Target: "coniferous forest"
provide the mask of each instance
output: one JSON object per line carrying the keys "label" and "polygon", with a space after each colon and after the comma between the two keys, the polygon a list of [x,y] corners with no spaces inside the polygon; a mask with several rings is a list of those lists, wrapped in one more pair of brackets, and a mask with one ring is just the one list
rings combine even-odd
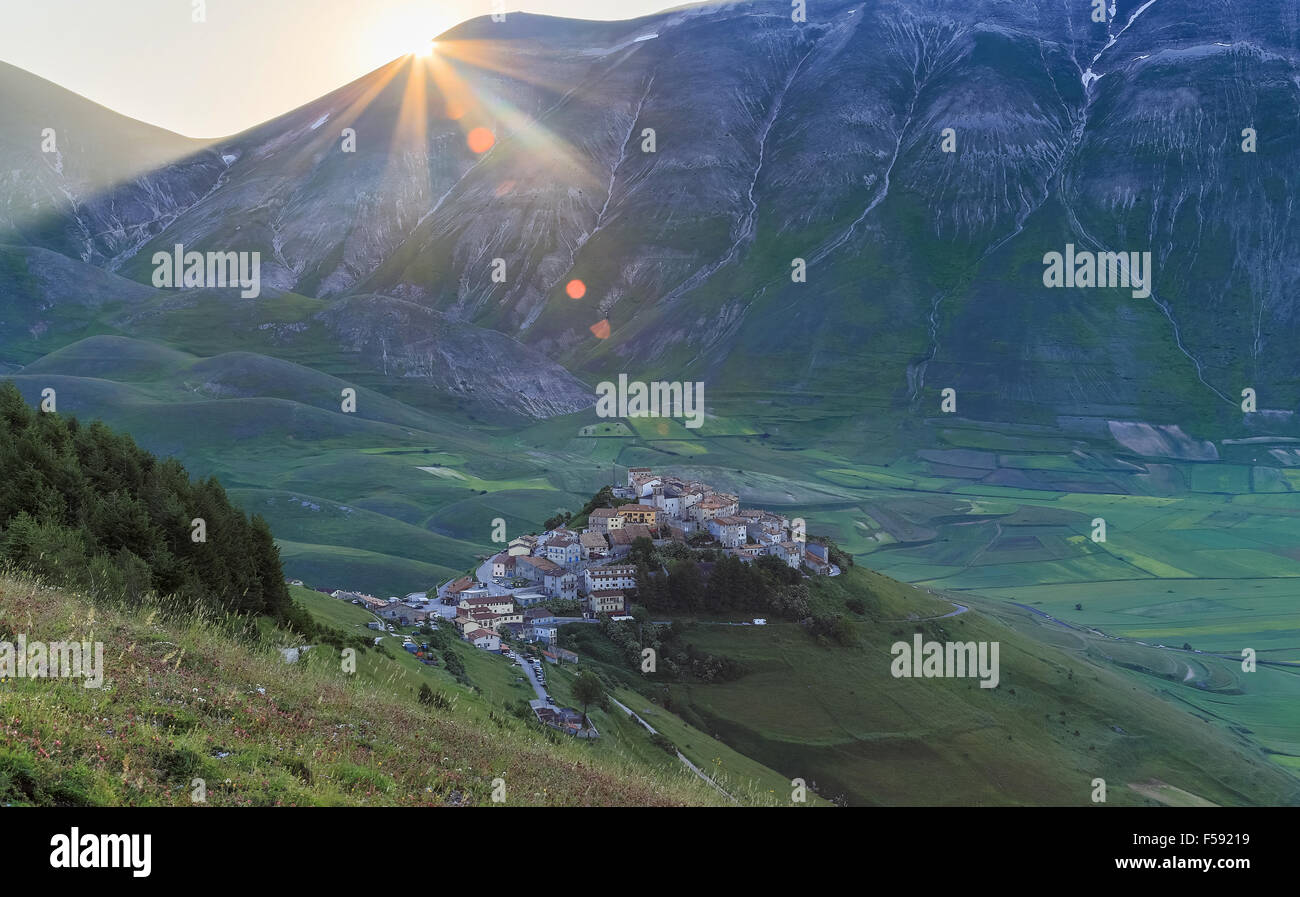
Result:
{"label": "coniferous forest", "polygon": [[295,614],[268,524],[258,516],[250,518],[232,505],[216,479],[192,480],[179,461],[160,460],[98,421],[88,424],[30,408],[12,384],[0,384],[0,559],[55,584],[87,590],[96,595],[137,601],[148,593],[175,597],[186,604],[249,615],[264,614],[287,623]]}

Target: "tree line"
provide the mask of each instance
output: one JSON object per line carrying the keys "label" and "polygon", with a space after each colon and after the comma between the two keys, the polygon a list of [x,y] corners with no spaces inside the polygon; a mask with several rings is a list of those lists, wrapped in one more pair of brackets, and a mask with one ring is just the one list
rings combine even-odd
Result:
{"label": "tree line", "polygon": [[137,601],[148,592],[243,615],[265,614],[297,628],[310,625],[309,617],[292,603],[269,526],[259,515],[250,518],[231,504],[216,478],[193,479],[175,459],[160,460],[99,421],[88,424],[30,408],[12,383],[0,384],[0,558],[53,584],[84,589],[95,595]]}
{"label": "tree line", "polygon": [[724,555],[704,572],[700,563],[692,559],[669,560],[666,566],[658,571],[652,570],[643,552],[637,552],[634,545],[637,568],[637,602],[654,611],[688,613],[739,610],[749,612],[755,611],[786,619],[803,619],[809,615],[809,591],[800,574],[776,557],[764,556],[746,563],[733,555]]}

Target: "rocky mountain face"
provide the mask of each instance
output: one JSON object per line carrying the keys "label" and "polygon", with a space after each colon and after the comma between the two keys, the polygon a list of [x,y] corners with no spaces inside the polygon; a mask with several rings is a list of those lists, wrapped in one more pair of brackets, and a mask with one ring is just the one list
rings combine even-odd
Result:
{"label": "rocky mountain face", "polygon": [[0,216],[0,243],[40,246],[99,266],[110,266],[115,259],[135,251],[141,239],[157,231],[167,221],[198,203],[217,183],[224,166],[218,153],[204,149],[205,143],[131,120],[12,66],[0,63]]}
{"label": "rocky mountain face", "polygon": [[558,364],[536,350],[500,333],[456,320],[416,302],[375,295],[358,295],[340,299],[314,317],[346,352],[357,353],[388,378],[414,379],[447,395],[540,419],[587,407],[593,401],[590,391]]}
{"label": "rocky mountain face", "polygon": [[[715,399],[779,395],[899,419],[937,412],[939,389],[956,388],[962,415],[1056,425],[1068,418],[1150,420],[1195,431],[1285,427],[1300,398],[1296,356],[1293,172],[1300,152],[1300,5],[1293,1],[1115,0],[1099,7],[1085,0],[887,0],[871,3],[813,0],[802,23],[784,1],[696,7],[628,22],[587,24],[512,13],[503,24],[476,19],[440,37],[433,60],[401,59],[302,108],[212,146],[195,146],[61,95],[58,103],[115,137],[103,145],[149,148],[131,160],[166,160],[134,169],[69,143],[61,163],[37,152],[34,136],[3,151],[15,164],[0,185],[5,242],[40,247],[147,284],[156,250],[260,250],[264,289],[328,301],[319,315],[339,350],[360,353],[373,370],[445,391],[487,379],[522,384],[515,410],[539,417],[581,407],[582,386],[559,366],[590,382],[613,374],[706,380]],[[1077,251],[1152,254],[1149,297],[1130,289],[1045,286],[1044,254]],[[7,135],[40,133],[41,109],[6,104]],[[476,348],[447,358],[445,327],[472,324]],[[10,69],[0,72],[4,95],[31,97],[36,79]],[[1237,402],[1246,387],[1274,414],[1242,418]],[[491,132],[491,149],[474,151],[465,136],[478,127]],[[510,367],[525,346],[537,356],[523,370]],[[565,289],[576,278],[587,290],[576,300]]]}

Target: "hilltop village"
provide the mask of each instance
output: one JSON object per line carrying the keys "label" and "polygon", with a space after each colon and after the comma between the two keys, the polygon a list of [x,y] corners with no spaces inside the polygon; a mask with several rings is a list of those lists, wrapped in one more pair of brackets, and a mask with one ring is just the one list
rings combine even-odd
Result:
{"label": "hilltop village", "polygon": [[[519,536],[480,566],[473,576],[463,576],[440,585],[435,596],[420,593],[386,601],[358,593],[334,592],[335,597],[355,602],[398,625],[431,623],[440,618],[454,624],[460,637],[486,651],[503,652],[502,639],[540,644],[552,662],[566,661],[556,646],[558,626],[609,615],[616,619],[625,615],[637,588],[637,566],[627,561],[636,540],[644,538],[654,545],[677,542],[696,548],[710,548],[747,562],[772,555],[792,568],[820,575],[835,572],[826,546],[805,540],[801,521],[760,508],[741,508],[738,496],[714,489],[708,484],[636,467],[628,469],[626,483],[602,491],[608,506],[592,508],[582,529],[575,531],[563,523],[541,533]],[[570,615],[559,615],[544,605],[571,607]]]}
{"label": "hilltop village", "polygon": [[[423,662],[436,664],[428,645],[415,641],[423,633],[451,624],[464,641],[513,661],[536,691],[537,699],[529,703],[540,722],[582,737],[596,737],[573,708],[560,708],[548,693],[541,663],[578,663],[577,653],[559,646],[559,627],[570,623],[631,621],[630,602],[646,584],[638,581],[637,554],[652,550],[702,553],[717,559],[730,557],[747,564],[766,557],[793,576],[838,574],[827,545],[805,541],[803,521],[758,508],[742,509],[737,495],[719,491],[704,483],[656,473],[648,468],[629,468],[625,485],[605,487],[588,506],[586,524],[577,530],[570,528],[564,514],[542,533],[516,537],[501,552],[484,560],[475,572],[443,583],[434,594],[416,593],[386,600],[340,589],[331,596],[362,606],[376,616],[369,628],[403,638],[403,647]],[[405,636],[397,627],[420,627]]]}
{"label": "hilltop village", "polygon": [[[580,532],[562,525],[539,534],[518,537],[480,568],[477,578],[461,577],[438,590],[443,601],[453,600],[457,608],[455,624],[465,639],[489,650],[498,650],[500,635],[551,645],[556,639],[557,624],[605,614],[623,616],[638,585],[635,564],[625,562],[636,539],[645,538],[656,544],[675,541],[698,547],[715,547],[746,561],[771,554],[797,570],[803,565],[816,574],[831,572],[827,547],[804,541],[803,534],[786,516],[760,509],[741,509],[738,496],[714,490],[709,484],[654,473],[650,468],[629,468],[626,485],[612,488],[613,506],[593,508]],[[535,607],[555,599],[578,602],[583,617],[564,618]]]}

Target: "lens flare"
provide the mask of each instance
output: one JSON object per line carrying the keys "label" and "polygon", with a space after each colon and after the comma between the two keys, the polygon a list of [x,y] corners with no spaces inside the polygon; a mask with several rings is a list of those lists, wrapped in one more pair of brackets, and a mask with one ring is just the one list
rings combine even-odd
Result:
{"label": "lens flare", "polygon": [[492,132],[488,129],[484,127],[476,127],[467,134],[467,142],[470,149],[477,154],[481,154],[486,152],[491,149],[495,142],[495,138]]}

